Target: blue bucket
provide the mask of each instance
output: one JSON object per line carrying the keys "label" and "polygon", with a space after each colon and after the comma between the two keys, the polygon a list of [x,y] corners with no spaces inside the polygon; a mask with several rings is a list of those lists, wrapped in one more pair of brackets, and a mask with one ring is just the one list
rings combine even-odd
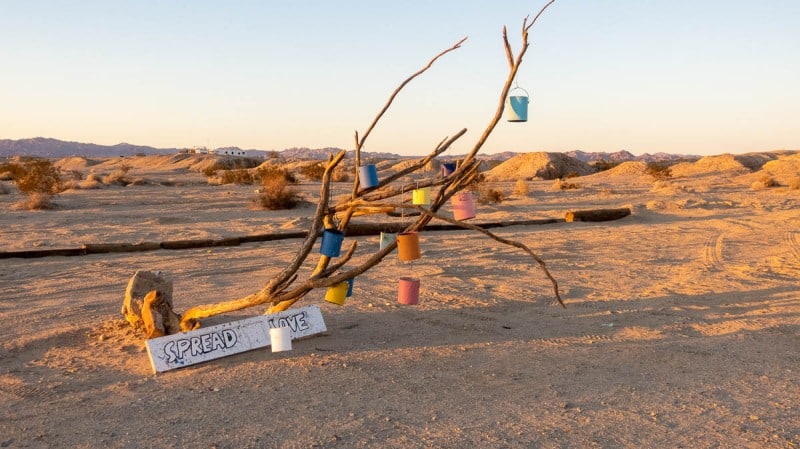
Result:
{"label": "blue bucket", "polygon": [[381,250],[390,245],[396,240],[397,235],[396,233],[382,232],[381,232],[380,236],[380,240],[379,249]]}
{"label": "blue bucket", "polygon": [[351,278],[346,280],[347,284],[348,282],[348,287],[346,295],[346,297],[352,297],[353,293],[354,278]]}
{"label": "blue bucket", "polygon": [[320,253],[329,257],[339,257],[341,251],[341,247],[344,239],[344,233],[335,229],[325,229],[322,235],[322,239],[320,249]]}
{"label": "blue bucket", "polygon": [[522,88],[516,87],[515,89],[522,90],[526,94],[523,96],[508,96],[506,100],[506,117],[509,122],[527,122],[528,111],[529,97],[526,91]]}
{"label": "blue bucket", "polygon": [[456,170],[457,166],[457,164],[453,162],[454,163],[443,163],[441,167],[441,173],[442,177],[446,177],[450,175]]}
{"label": "blue bucket", "polygon": [[376,186],[379,184],[378,178],[377,169],[375,165],[370,164],[370,165],[359,166],[359,176],[360,184],[362,188],[368,188]]}

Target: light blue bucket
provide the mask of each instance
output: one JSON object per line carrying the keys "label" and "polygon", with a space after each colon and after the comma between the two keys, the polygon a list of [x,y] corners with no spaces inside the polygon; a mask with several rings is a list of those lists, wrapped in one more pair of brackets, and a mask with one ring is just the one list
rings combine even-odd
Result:
{"label": "light blue bucket", "polygon": [[329,257],[339,257],[344,237],[344,233],[335,229],[325,229],[322,235],[320,250],[320,253]]}
{"label": "light blue bucket", "polygon": [[516,87],[515,89],[521,90],[526,93],[523,97],[522,95],[516,96],[508,96],[506,100],[506,117],[509,122],[527,122],[529,98],[528,94],[523,88]]}
{"label": "light blue bucket", "polygon": [[376,186],[379,184],[378,178],[377,169],[375,165],[369,164],[370,165],[359,166],[359,176],[360,184],[362,188],[368,188]]}
{"label": "light blue bucket", "polygon": [[380,244],[379,249],[381,250],[390,245],[396,240],[397,235],[396,233],[382,232],[381,231],[380,238]]}

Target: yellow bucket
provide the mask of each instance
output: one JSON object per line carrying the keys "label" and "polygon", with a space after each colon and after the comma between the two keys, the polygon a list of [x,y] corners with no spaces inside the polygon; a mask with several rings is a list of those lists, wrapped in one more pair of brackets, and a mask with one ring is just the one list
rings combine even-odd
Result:
{"label": "yellow bucket", "polygon": [[431,204],[431,188],[429,187],[418,188],[412,191],[412,204],[417,205],[421,205],[426,206]]}
{"label": "yellow bucket", "polygon": [[329,287],[326,292],[325,299],[328,302],[338,305],[344,305],[349,287],[349,283],[345,281]]}

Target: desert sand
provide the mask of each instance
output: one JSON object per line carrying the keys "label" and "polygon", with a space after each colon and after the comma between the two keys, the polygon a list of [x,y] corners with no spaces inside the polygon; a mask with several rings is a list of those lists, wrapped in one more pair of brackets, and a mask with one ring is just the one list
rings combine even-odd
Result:
{"label": "desert sand", "polygon": [[[626,163],[608,171],[572,179],[578,189],[554,190],[552,180],[530,179],[528,195],[514,194],[516,179],[494,172],[494,186],[508,195],[501,204],[480,204],[475,222],[560,218],[570,210],[629,207],[633,215],[617,221],[506,227],[493,231],[537,251],[559,283],[566,309],[555,304],[551,285],[527,254],[470,231],[422,232],[422,259],[404,264],[392,257],[355,280],[354,296],[342,307],[324,302],[324,291],[313,291],[297,305],[319,304],[329,330],[322,335],[295,341],[291,352],[275,353],[262,349],[156,375],[152,373],[142,338],[132,331],[119,313],[126,284],[136,270],[163,270],[173,281],[178,312],[197,304],[236,298],[257,291],[295,255],[299,239],[205,249],[0,260],[0,447],[424,448],[487,447],[510,448],[790,448],[800,446],[800,192],[788,186],[800,175],[800,154],[782,152],[740,157],[721,155],[675,166],[670,180],[654,181],[639,163]],[[57,197],[58,210],[24,211],[10,208],[22,196],[14,190],[0,197],[0,251],[74,247],[87,243],[138,242],[225,237],[307,229],[314,206],[275,212],[249,208],[255,186],[209,186],[193,161],[123,158],[144,184],[66,191]],[[409,275],[422,279],[419,306],[397,304],[397,278]],[[74,159],[60,162],[65,170],[112,172],[120,162]],[[264,313],[264,308],[253,308],[202,322],[207,325]],[[377,237],[359,237],[358,261],[378,249]],[[303,182],[297,187],[310,203],[316,202],[317,183]],[[766,175],[779,183],[775,188],[756,187]],[[345,194],[351,186],[342,182],[336,189]]]}

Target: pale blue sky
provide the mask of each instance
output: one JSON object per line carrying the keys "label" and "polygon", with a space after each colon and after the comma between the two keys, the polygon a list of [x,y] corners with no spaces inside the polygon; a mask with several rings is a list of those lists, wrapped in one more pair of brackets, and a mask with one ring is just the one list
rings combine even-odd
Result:
{"label": "pale blue sky", "polygon": [[[408,1],[112,1],[0,0],[0,138],[16,139],[39,136],[103,144],[130,143],[160,147],[234,146],[267,150],[294,147],[353,147],[353,131],[363,131],[397,85],[439,52],[467,35],[465,46],[441,59],[429,72],[409,85],[368,141],[366,151],[425,154],[440,140],[464,127],[470,129],[451,152],[463,152],[473,144],[493,115],[507,68],[500,35],[506,24],[515,50],[519,48],[521,19],[538,11],[545,1],[412,0]],[[500,123],[483,151],[615,151],[713,154],[800,148],[800,0],[556,0],[531,31],[531,45],[516,81],[532,95],[528,123]]]}

